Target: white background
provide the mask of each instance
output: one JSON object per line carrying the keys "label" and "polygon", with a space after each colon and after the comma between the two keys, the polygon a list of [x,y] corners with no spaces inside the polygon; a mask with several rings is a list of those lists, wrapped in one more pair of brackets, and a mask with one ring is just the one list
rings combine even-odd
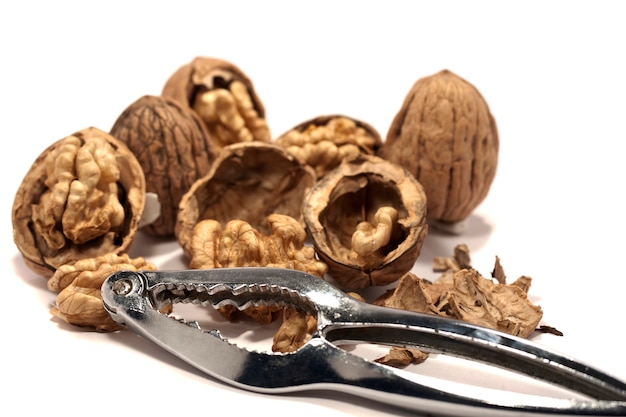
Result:
{"label": "white background", "polygon": [[[20,415],[130,415],[137,412],[155,415],[209,415],[224,408],[234,415],[405,415],[403,411],[328,393],[279,397],[248,393],[216,382],[131,334],[100,334],[78,330],[50,317],[48,310],[56,295],[46,289],[45,280],[26,268],[12,240],[10,212],[15,192],[33,160],[52,142],[91,125],[107,131],[124,108],[143,94],[158,94],[169,74],[199,54],[230,60],[250,76],[267,109],[267,119],[274,137],[306,119],[329,113],[342,113],[371,123],[383,136],[414,81],[446,68],[471,81],[484,95],[497,121],[501,144],[498,172],[488,197],[469,219],[467,232],[460,237],[429,233],[415,271],[426,278],[436,277],[430,269],[433,256],[448,256],[457,243],[469,244],[474,267],[488,275],[497,254],[511,280],[521,275],[532,276],[531,299],[543,307],[545,324],[559,328],[565,336],[541,335],[532,338],[626,380],[622,341],[626,279],[624,271],[625,204],[623,199],[626,79],[624,3],[580,1],[469,2],[329,1],[302,2],[182,1],[172,2],[5,2],[0,8],[0,137],[2,141],[2,276],[0,283],[3,310],[1,370],[5,387],[0,396],[4,410],[18,409]],[[132,255],[144,256],[162,268],[185,267],[176,242],[149,238],[139,234]],[[462,378],[463,372],[453,366],[441,370],[441,377]],[[489,379],[492,386],[511,387],[494,379]]]}

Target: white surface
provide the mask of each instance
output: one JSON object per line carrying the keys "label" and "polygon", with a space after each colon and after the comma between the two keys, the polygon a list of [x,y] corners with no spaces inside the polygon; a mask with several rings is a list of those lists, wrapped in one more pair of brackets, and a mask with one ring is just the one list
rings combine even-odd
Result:
{"label": "white surface", "polygon": [[[279,397],[248,393],[216,382],[131,334],[100,334],[78,330],[51,318],[48,309],[55,297],[40,278],[25,267],[12,239],[10,211],[15,191],[33,160],[52,142],[90,125],[108,130],[123,109],[143,94],[158,94],[165,80],[176,68],[198,55],[219,57],[235,63],[251,77],[264,104],[274,136],[307,119],[326,113],[342,113],[369,122],[384,135],[407,92],[416,79],[447,68],[475,84],[486,98],[498,123],[501,145],[498,172],[489,196],[471,217],[463,237],[429,233],[415,271],[428,278],[437,276],[430,271],[432,257],[449,255],[457,243],[468,243],[475,268],[488,275],[497,254],[511,280],[522,274],[533,277],[530,297],[544,308],[544,323],[564,331],[564,337],[542,335],[533,338],[626,380],[622,341],[626,278],[623,270],[625,225],[623,187],[626,171],[623,156],[626,68],[623,57],[626,34],[623,3],[615,2],[334,2],[104,2],[98,8],[91,2],[41,2],[5,2],[0,8],[0,104],[3,169],[2,276],[0,287],[4,306],[2,373],[6,387],[0,395],[4,410],[20,410],[19,414],[77,416],[89,411],[96,415],[157,415],[210,414],[223,409],[237,415],[404,415],[401,411],[340,395],[319,393]],[[164,269],[185,266],[176,242],[138,236],[132,254],[144,256]],[[492,388],[513,388],[519,382],[495,376],[477,380]],[[441,370],[442,377],[454,379],[468,372],[453,366]]]}

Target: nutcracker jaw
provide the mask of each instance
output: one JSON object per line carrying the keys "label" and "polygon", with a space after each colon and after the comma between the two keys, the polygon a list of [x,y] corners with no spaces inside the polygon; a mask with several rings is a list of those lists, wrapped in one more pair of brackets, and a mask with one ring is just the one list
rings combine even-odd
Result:
{"label": "nutcracker jaw", "polygon": [[[103,305],[114,320],[215,378],[247,390],[266,393],[282,393],[318,389],[341,391],[397,406],[435,415],[479,415],[483,416],[554,415],[626,416],[626,384],[604,373],[526,340],[476,325],[440,317],[375,306],[354,299],[320,278],[299,271],[277,268],[228,268],[207,270],[115,272],[102,285]],[[538,404],[509,403],[498,399],[487,401],[445,391],[416,382],[397,369],[363,359],[336,345],[362,342],[415,348],[464,358],[507,369],[560,386],[590,398],[586,400],[569,400],[545,398]],[[197,323],[178,320],[159,312],[166,304],[193,303],[216,307],[233,305],[240,309],[261,305],[287,306],[312,313],[317,319],[317,330],[306,344],[293,353],[268,353],[252,351],[237,346],[222,338],[218,330],[203,331]]]}

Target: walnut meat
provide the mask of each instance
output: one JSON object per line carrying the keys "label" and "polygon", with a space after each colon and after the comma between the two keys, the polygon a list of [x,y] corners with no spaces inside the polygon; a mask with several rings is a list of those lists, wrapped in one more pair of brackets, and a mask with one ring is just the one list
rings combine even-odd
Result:
{"label": "walnut meat", "polygon": [[210,134],[210,139],[216,149],[235,143],[253,141],[269,142],[271,138],[270,131],[265,118],[265,107],[258,96],[250,79],[242,70],[230,62],[210,57],[197,57],[190,62],[182,66],[169,77],[164,86],[162,92],[163,96],[172,98],[188,106],[196,111],[205,124]]}
{"label": "walnut meat", "polygon": [[158,198],[160,213],[156,220],[142,227],[147,233],[158,236],[166,236],[174,234],[178,205],[182,196],[196,180],[208,173],[216,152],[213,148],[204,124],[192,110],[171,99],[164,97],[146,95],[138,99],[125,109],[115,122],[110,132],[112,136],[125,143],[138,159],[144,171],[146,182],[146,191],[155,193]]}
{"label": "walnut meat", "polygon": [[361,155],[355,159],[345,160],[336,168],[325,175],[306,195],[303,206],[303,214],[309,236],[319,256],[329,267],[329,273],[344,289],[353,290],[376,285],[384,285],[395,281],[412,268],[419,254],[427,229],[425,222],[426,210],[426,196],[422,187],[409,172],[397,165],[374,156]]}
{"label": "walnut meat", "polygon": [[145,203],[145,184],[144,175],[138,160],[124,144],[103,131],[90,127],[58,141],[49,146],[34,162],[24,178],[15,196],[12,212],[13,238],[27,266],[37,273],[47,278],[51,277],[57,268],[66,263],[86,258],[91,258],[110,253],[118,254],[128,250],[136,233]]}
{"label": "walnut meat", "polygon": [[105,332],[120,330],[124,328],[114,321],[103,307],[101,293],[101,287],[108,276],[117,271],[124,270],[156,270],[155,266],[141,257],[132,259],[126,254],[119,255],[109,254],[98,257],[80,260],[60,266],[48,281],[48,288],[58,293],[55,303],[51,310],[51,314],[70,324]]}
{"label": "walnut meat", "polygon": [[225,147],[213,164],[209,173],[195,182],[189,190],[181,198],[175,231],[177,239],[189,257],[190,245],[195,225],[202,220],[209,219],[217,220],[223,227],[229,220],[242,220],[263,233],[269,233],[270,229],[266,221],[267,216],[271,214],[283,214],[294,218],[302,222],[301,208],[305,193],[312,187],[315,181],[315,175],[310,167],[303,165],[284,149],[278,145],[256,141],[235,144]]}
{"label": "walnut meat", "polygon": [[303,163],[311,166],[315,169],[318,179],[338,165],[343,159],[355,157],[361,153],[374,155],[382,145],[382,140],[379,134],[373,127],[366,123],[343,115],[325,115],[303,122],[277,138],[274,142],[284,147]]}
{"label": "walnut meat", "polygon": [[413,86],[391,124],[384,143],[378,155],[402,166],[411,172],[424,187],[428,200],[428,218],[436,224],[451,225],[461,222],[485,199],[495,175],[498,157],[499,139],[495,121],[485,100],[476,87],[449,71],[445,70],[430,76],[419,79]]}

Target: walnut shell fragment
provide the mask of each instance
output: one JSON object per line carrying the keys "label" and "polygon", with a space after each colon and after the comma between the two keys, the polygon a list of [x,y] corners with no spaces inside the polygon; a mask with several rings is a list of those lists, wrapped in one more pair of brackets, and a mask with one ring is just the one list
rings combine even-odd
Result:
{"label": "walnut shell fragment", "polygon": [[146,183],[146,191],[157,194],[160,209],[160,213],[156,220],[142,227],[147,233],[158,236],[166,236],[174,234],[178,205],[182,196],[196,180],[207,174],[217,151],[213,149],[208,132],[199,117],[190,109],[169,98],[147,95],[141,97],[126,108],[117,119],[110,131],[111,135],[126,144],[139,160],[145,175]]}
{"label": "walnut shell fragment", "polygon": [[117,324],[103,307],[101,293],[101,288],[106,278],[116,271],[125,270],[156,270],[156,266],[141,257],[132,259],[126,254],[119,255],[109,254],[93,258],[83,259],[60,266],[48,281],[48,288],[58,293],[55,303],[51,310],[51,314],[70,324],[103,332],[109,332],[123,329],[123,327]]}
{"label": "walnut shell fragment", "polygon": [[402,166],[411,172],[424,187],[428,200],[428,218],[432,223],[450,226],[465,220],[487,195],[496,173],[499,147],[499,138],[495,121],[485,100],[475,86],[448,70],[443,70],[433,75],[419,79],[410,90],[392,123],[378,155]]}
{"label": "walnut shell fragment", "polygon": [[175,231],[176,236],[187,256],[191,256],[190,245],[196,224],[202,220],[209,219],[215,220],[223,226],[231,220],[243,220],[259,231],[266,234],[271,231],[265,218],[271,214],[281,214],[289,216],[302,223],[301,205],[305,195],[315,182],[315,175],[310,167],[303,165],[284,149],[278,145],[256,141],[235,144],[225,147],[213,164],[209,173],[195,182],[189,190],[181,198]]}
{"label": "walnut shell fragment", "polygon": [[422,187],[409,172],[397,165],[374,156],[361,155],[356,158],[344,161],[318,181],[304,199],[303,214],[308,233],[319,257],[329,266],[329,273],[338,284],[348,290],[355,290],[371,286],[385,285],[395,281],[412,268],[420,252],[423,240],[427,232],[425,221],[426,211],[426,196]]}
{"label": "walnut shell fragment", "polygon": [[51,277],[57,268],[69,262],[111,253],[118,254],[128,250],[135,236],[145,203],[145,181],[141,166],[135,156],[124,144],[102,130],[90,127],[59,140],[44,150],[34,162],[25,176],[15,196],[12,211],[13,238],[27,266],[35,272],[47,278]]}
{"label": "walnut shell fragment", "polygon": [[320,116],[297,125],[277,138],[274,142],[284,147],[303,163],[311,166],[315,169],[317,177],[320,178],[338,165],[343,159],[355,157],[362,153],[370,155],[374,155],[382,145],[382,140],[379,133],[370,124],[342,115],[335,114]]}
{"label": "walnut shell fragment", "polygon": [[238,142],[258,141],[267,142],[271,141],[271,134],[265,118],[265,107],[258,96],[250,79],[242,70],[233,64],[224,60],[208,57],[196,57],[190,62],[177,69],[167,80],[162,91],[162,95],[180,102],[196,111],[205,124],[210,134],[210,139],[216,149]]}

